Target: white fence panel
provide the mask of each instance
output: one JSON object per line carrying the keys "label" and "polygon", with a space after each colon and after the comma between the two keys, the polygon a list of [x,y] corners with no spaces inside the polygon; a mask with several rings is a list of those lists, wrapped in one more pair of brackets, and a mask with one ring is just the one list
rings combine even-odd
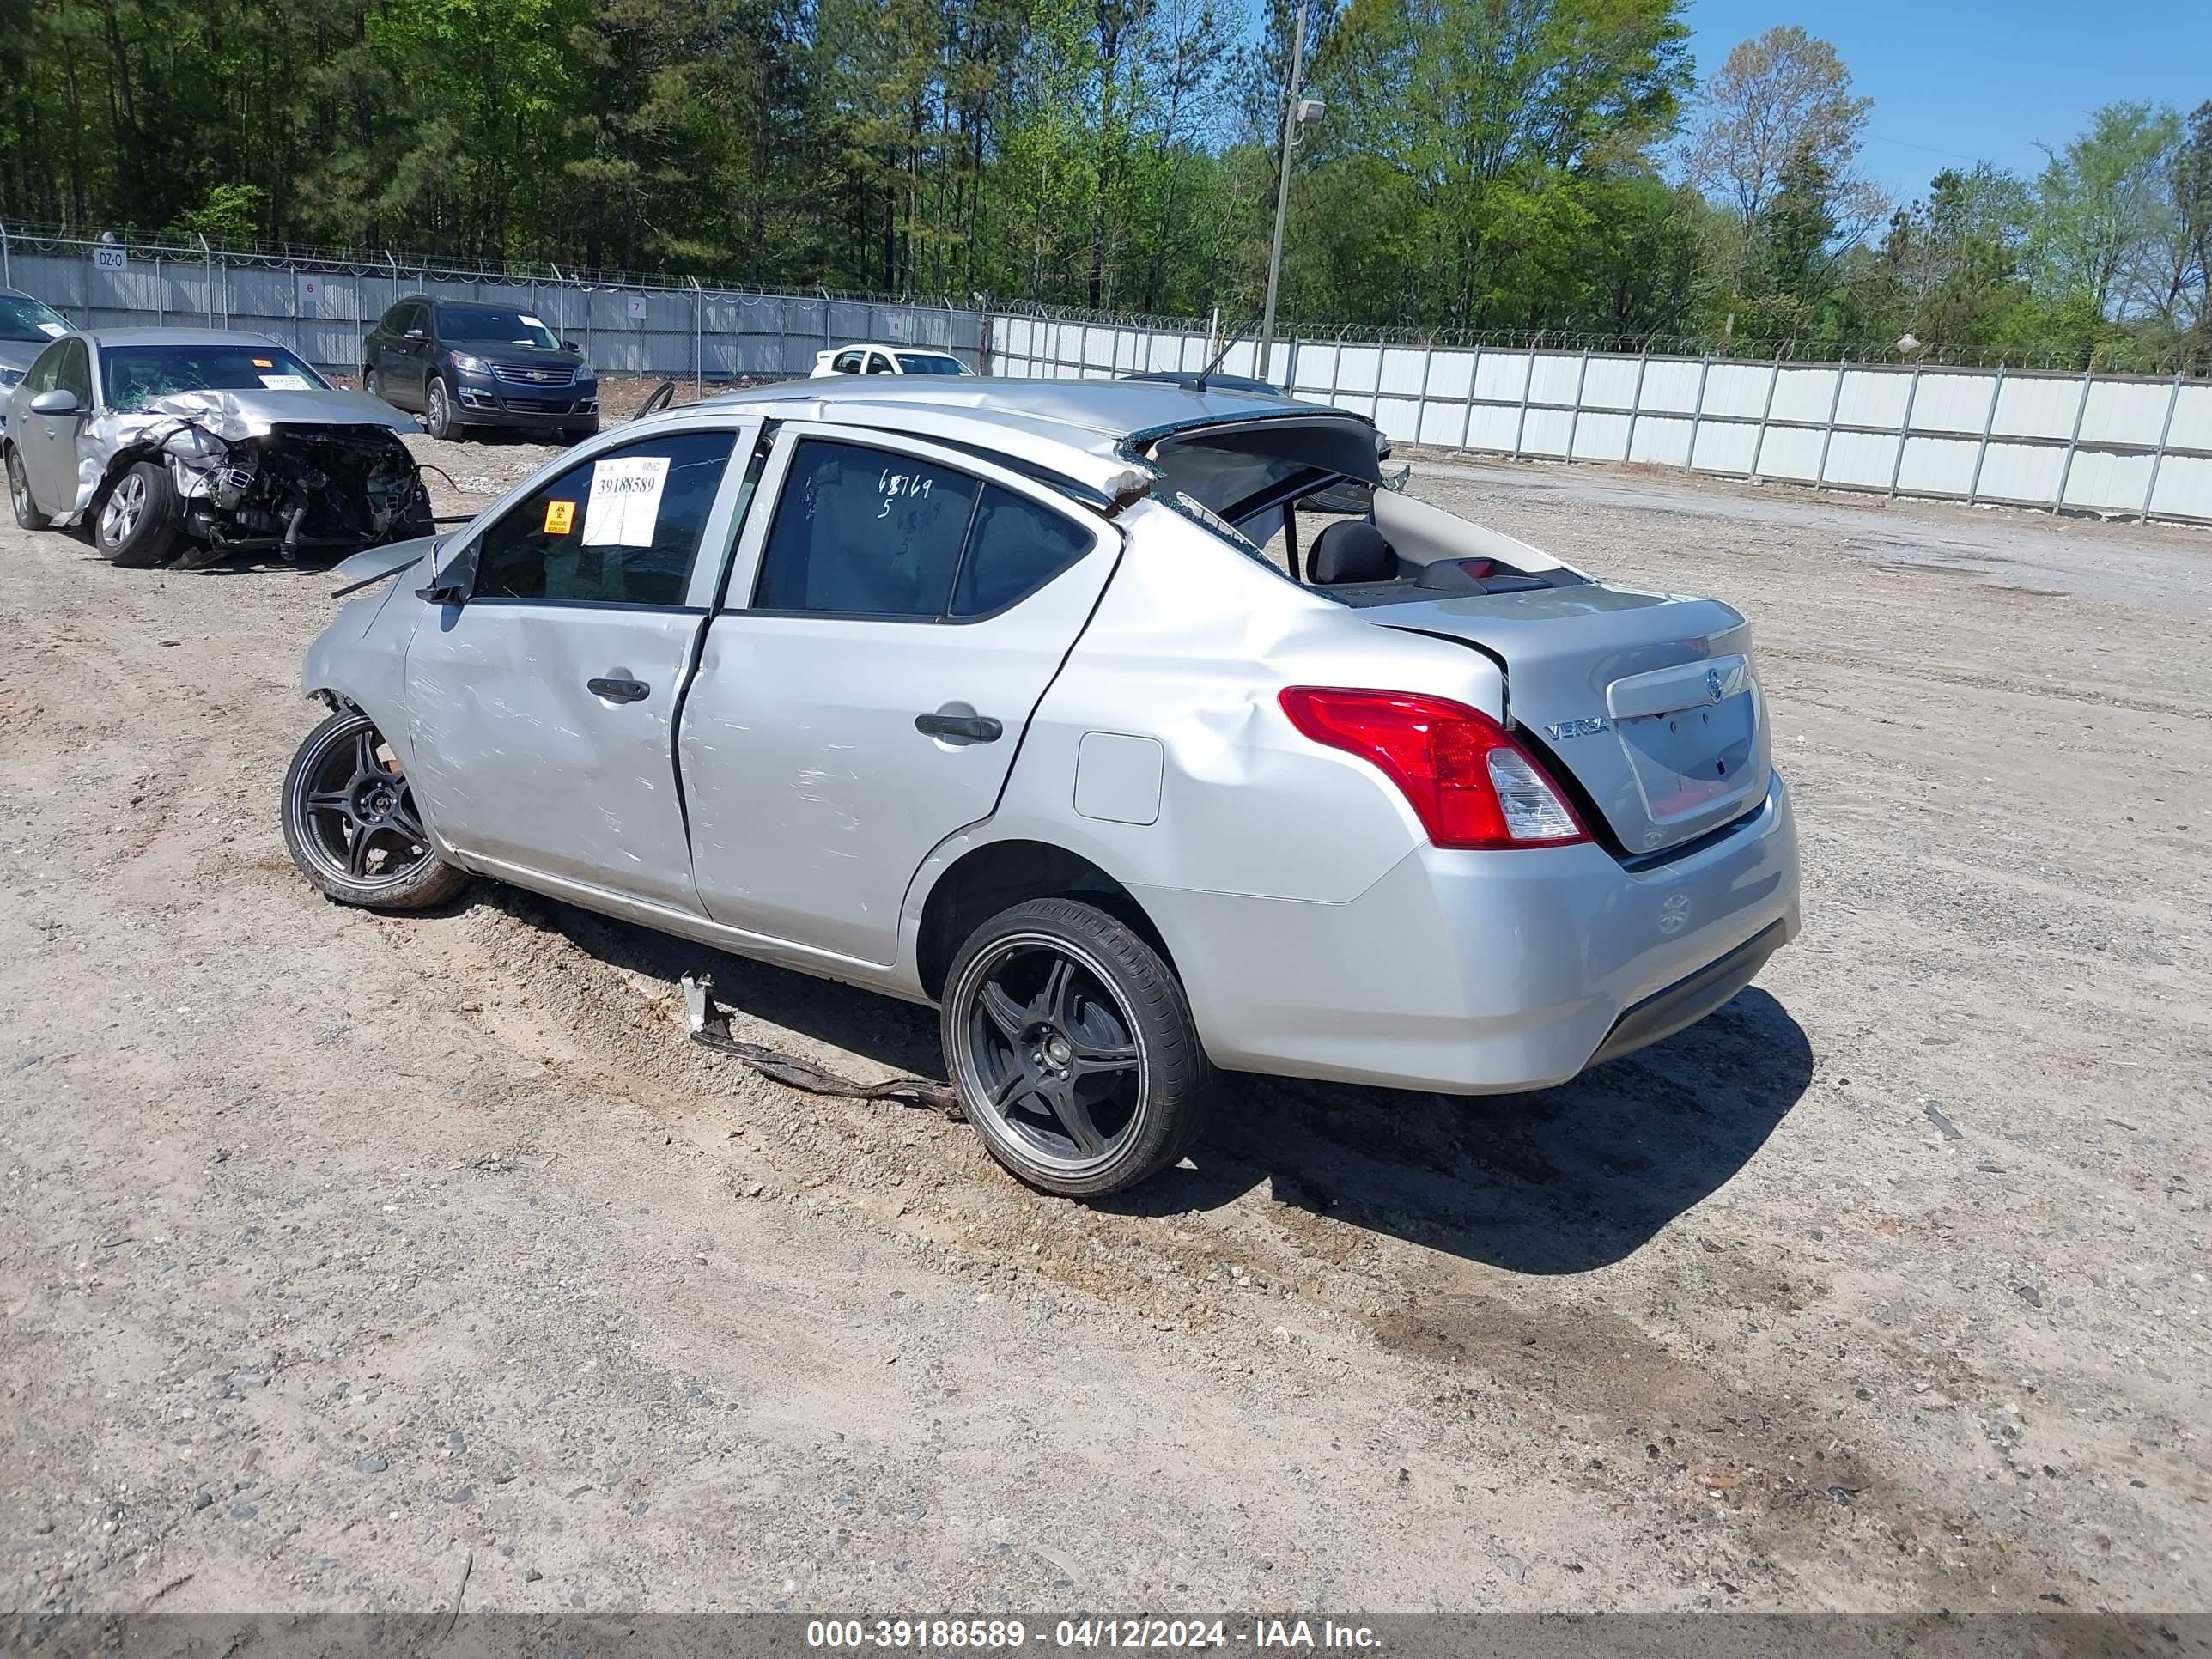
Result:
{"label": "white fence panel", "polygon": [[1652,359],[1643,374],[1638,408],[1646,412],[1667,412],[1689,415],[1698,410],[1700,386],[1708,380],[1707,365],[1700,361],[1677,359]]}
{"label": "white fence panel", "polygon": [[2151,501],[2151,516],[2212,521],[2212,457],[2196,455],[2185,456],[2168,454],[2160,467]]}
{"label": "white fence panel", "polygon": [[[1298,396],[1370,416],[1394,441],[1519,456],[1656,465],[1861,491],[2212,521],[2212,384],[2130,376],[1637,356],[1522,347],[1425,347],[1334,339],[1283,342],[1271,356],[1271,378]],[[1125,351],[1098,350],[1067,373],[1102,374],[1133,365],[1194,369],[1205,358],[1205,335],[1106,329],[1131,336]],[[1090,337],[1103,327],[1024,317],[993,320],[991,353],[1004,373],[1054,373],[1045,340],[1056,328]],[[1227,353],[1222,374],[1255,375],[1257,348],[1242,340]]]}

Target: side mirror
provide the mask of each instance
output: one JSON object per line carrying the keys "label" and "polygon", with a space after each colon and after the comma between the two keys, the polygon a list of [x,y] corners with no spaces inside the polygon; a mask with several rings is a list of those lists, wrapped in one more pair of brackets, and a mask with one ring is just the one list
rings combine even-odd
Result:
{"label": "side mirror", "polygon": [[464,605],[470,597],[476,572],[477,544],[473,541],[440,567],[439,556],[447,551],[447,544],[441,541],[430,556],[429,580],[415,592],[423,602],[452,606]]}
{"label": "side mirror", "polygon": [[420,328],[411,328],[406,331],[403,337],[409,341],[420,341],[425,338],[425,331]]}
{"label": "side mirror", "polygon": [[562,349],[582,356],[582,348],[574,342],[564,340],[561,343]]}
{"label": "side mirror", "polygon": [[80,412],[81,405],[76,394],[65,389],[54,389],[35,395],[29,405],[29,413],[56,417],[73,416]]}

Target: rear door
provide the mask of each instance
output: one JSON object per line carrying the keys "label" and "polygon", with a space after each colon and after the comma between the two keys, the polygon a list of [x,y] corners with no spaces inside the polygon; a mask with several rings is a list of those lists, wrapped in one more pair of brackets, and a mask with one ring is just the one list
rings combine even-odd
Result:
{"label": "rear door", "polygon": [[773,515],[756,514],[734,566],[728,607],[713,621],[678,737],[700,896],[714,921],[877,966],[896,960],[899,911],[912,876],[939,841],[993,812],[1029,719],[1091,615],[1119,551],[1118,534],[1036,483],[968,456],[855,430],[786,427],[763,483],[776,493]]}
{"label": "rear door", "polygon": [[434,827],[456,848],[495,873],[549,878],[700,915],[672,751],[673,726],[688,672],[722,570],[759,422],[735,420],[597,447],[504,509],[454,558],[475,564],[470,597],[422,621],[409,647],[405,675],[412,734],[411,781]]}

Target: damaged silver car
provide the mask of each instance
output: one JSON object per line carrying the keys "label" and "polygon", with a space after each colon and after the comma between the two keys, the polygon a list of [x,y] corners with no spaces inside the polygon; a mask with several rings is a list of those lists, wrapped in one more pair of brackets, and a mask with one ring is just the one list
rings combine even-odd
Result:
{"label": "damaged silver car", "polygon": [[452,534],[360,555],[337,572],[351,600],[307,652],[303,686],[331,712],[301,743],[282,793],[283,833],[305,878],[337,902],[398,910],[442,903],[480,873],[696,942],[938,1006],[950,1089],[994,1157],[1032,1186],[1076,1197],[1117,1192],[1181,1158],[1209,1110],[1211,1066],[1464,1095],[1543,1089],[1664,1038],[1722,1007],[1800,927],[1798,846],[1745,617],[1724,603],[1620,587],[1401,489],[1372,423],[1352,413],[1206,385],[849,375],[749,390],[622,425],[563,454]]}
{"label": "damaged silver car", "polygon": [[30,530],[89,523],[98,550],[119,566],[201,565],[237,553],[348,553],[431,532],[428,495],[400,434],[420,430],[414,418],[366,394],[338,390],[293,353],[261,336],[194,329],[75,331],[47,346],[8,398],[0,449],[17,525]]}

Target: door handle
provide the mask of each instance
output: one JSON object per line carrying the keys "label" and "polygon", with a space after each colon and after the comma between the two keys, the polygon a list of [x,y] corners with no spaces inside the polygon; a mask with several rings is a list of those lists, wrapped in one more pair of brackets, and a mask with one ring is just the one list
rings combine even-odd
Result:
{"label": "door handle", "polygon": [[992,717],[973,714],[956,714],[939,712],[918,715],[915,721],[916,729],[925,734],[952,742],[986,743],[996,741],[1002,736],[1004,728],[1000,721]]}
{"label": "door handle", "polygon": [[643,682],[618,675],[592,678],[586,681],[587,690],[597,696],[617,702],[632,702],[644,699],[650,694],[650,686]]}

